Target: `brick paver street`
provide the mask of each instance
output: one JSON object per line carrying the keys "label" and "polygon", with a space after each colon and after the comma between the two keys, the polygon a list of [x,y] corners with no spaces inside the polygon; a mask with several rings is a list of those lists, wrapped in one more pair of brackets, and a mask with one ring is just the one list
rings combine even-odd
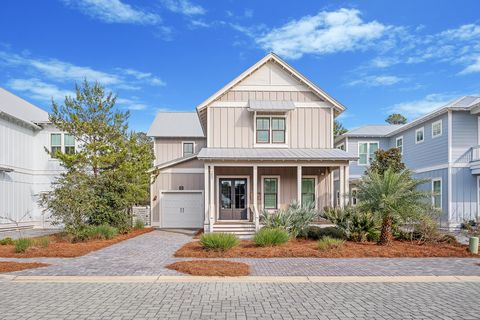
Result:
{"label": "brick paver street", "polygon": [[107,319],[111,320],[138,319],[321,319],[477,319],[480,312],[480,305],[477,299],[480,288],[480,283],[222,283],[25,283],[5,282],[0,284],[0,316],[2,320],[25,319]]}

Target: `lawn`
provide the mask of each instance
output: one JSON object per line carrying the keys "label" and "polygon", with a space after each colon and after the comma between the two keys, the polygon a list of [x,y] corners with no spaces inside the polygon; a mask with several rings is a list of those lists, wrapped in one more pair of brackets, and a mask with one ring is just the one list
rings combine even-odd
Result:
{"label": "lawn", "polygon": [[395,241],[389,246],[381,246],[371,242],[360,242],[346,241],[342,246],[325,250],[318,250],[318,241],[299,239],[289,241],[285,244],[271,247],[261,247],[255,246],[250,240],[243,240],[236,246],[231,249],[224,251],[205,250],[198,241],[193,241],[186,244],[175,253],[175,257],[208,258],[272,258],[282,257],[295,258],[306,257],[329,258],[355,258],[378,257],[390,258],[411,257],[419,258],[422,257],[477,257],[468,252],[467,246],[459,244],[450,244],[445,242],[427,243],[421,244],[417,242],[403,241]]}
{"label": "lawn", "polygon": [[66,237],[61,234],[55,234],[48,237],[50,241],[47,247],[39,246],[35,246],[29,247],[24,253],[15,253],[15,245],[0,245],[0,257],[26,258],[39,257],[57,257],[66,258],[82,256],[89,253],[125,240],[153,231],[153,228],[144,228],[142,229],[134,229],[126,234],[119,234],[111,239],[105,240],[96,239],[73,243]]}

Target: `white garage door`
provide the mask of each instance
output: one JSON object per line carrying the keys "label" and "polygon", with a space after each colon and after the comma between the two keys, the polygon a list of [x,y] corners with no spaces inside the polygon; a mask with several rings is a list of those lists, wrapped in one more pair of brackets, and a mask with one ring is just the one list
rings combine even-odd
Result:
{"label": "white garage door", "polygon": [[204,200],[201,192],[164,192],[162,195],[162,228],[199,228],[203,227],[204,219]]}

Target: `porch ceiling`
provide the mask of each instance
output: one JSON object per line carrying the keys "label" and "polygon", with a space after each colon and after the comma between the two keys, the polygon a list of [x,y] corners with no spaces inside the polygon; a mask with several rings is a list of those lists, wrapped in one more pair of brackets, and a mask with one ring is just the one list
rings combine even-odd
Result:
{"label": "porch ceiling", "polygon": [[205,160],[257,160],[261,161],[265,160],[276,161],[333,161],[337,160],[341,161],[352,160],[359,158],[339,149],[308,149],[286,148],[207,148],[203,148],[198,155],[198,159]]}

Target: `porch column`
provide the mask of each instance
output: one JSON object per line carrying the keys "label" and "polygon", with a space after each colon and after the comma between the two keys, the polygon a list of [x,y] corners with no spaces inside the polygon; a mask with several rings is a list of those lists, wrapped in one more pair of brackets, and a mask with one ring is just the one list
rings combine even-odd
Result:
{"label": "porch column", "polygon": [[204,166],[204,231],[205,229],[206,231],[209,226],[209,187],[210,189],[209,182],[209,167],[206,163]]}
{"label": "porch column", "polygon": [[297,200],[300,205],[303,203],[301,203],[302,189],[302,166],[298,165],[297,168]]}
{"label": "porch column", "polygon": [[213,232],[213,227],[215,220],[215,211],[216,213],[215,206],[215,173],[214,175],[215,170],[215,166],[211,164],[209,175],[210,179],[209,189],[210,187],[209,194],[210,199],[209,214],[209,228],[210,232]]}
{"label": "porch column", "polygon": [[329,169],[330,187],[330,200],[331,208],[334,208],[335,206],[335,200],[334,175],[334,168],[330,167]]}
{"label": "porch column", "polygon": [[347,164],[345,167],[344,165],[345,175],[344,173],[345,179],[345,187],[344,185],[345,191],[346,201],[346,205],[348,205],[350,204],[350,200],[349,183],[349,167]]}
{"label": "porch column", "polygon": [[253,211],[254,217],[255,229],[258,231],[260,227],[259,224],[259,220],[258,203],[257,205],[258,199],[258,190],[257,192],[258,184],[258,169],[257,165],[253,165],[252,175],[253,175],[252,184],[253,182]]}
{"label": "porch column", "polygon": [[342,164],[339,168],[340,173],[339,178],[339,204],[340,208],[342,208],[344,207],[344,203],[345,197],[344,199],[345,185],[345,168]]}

